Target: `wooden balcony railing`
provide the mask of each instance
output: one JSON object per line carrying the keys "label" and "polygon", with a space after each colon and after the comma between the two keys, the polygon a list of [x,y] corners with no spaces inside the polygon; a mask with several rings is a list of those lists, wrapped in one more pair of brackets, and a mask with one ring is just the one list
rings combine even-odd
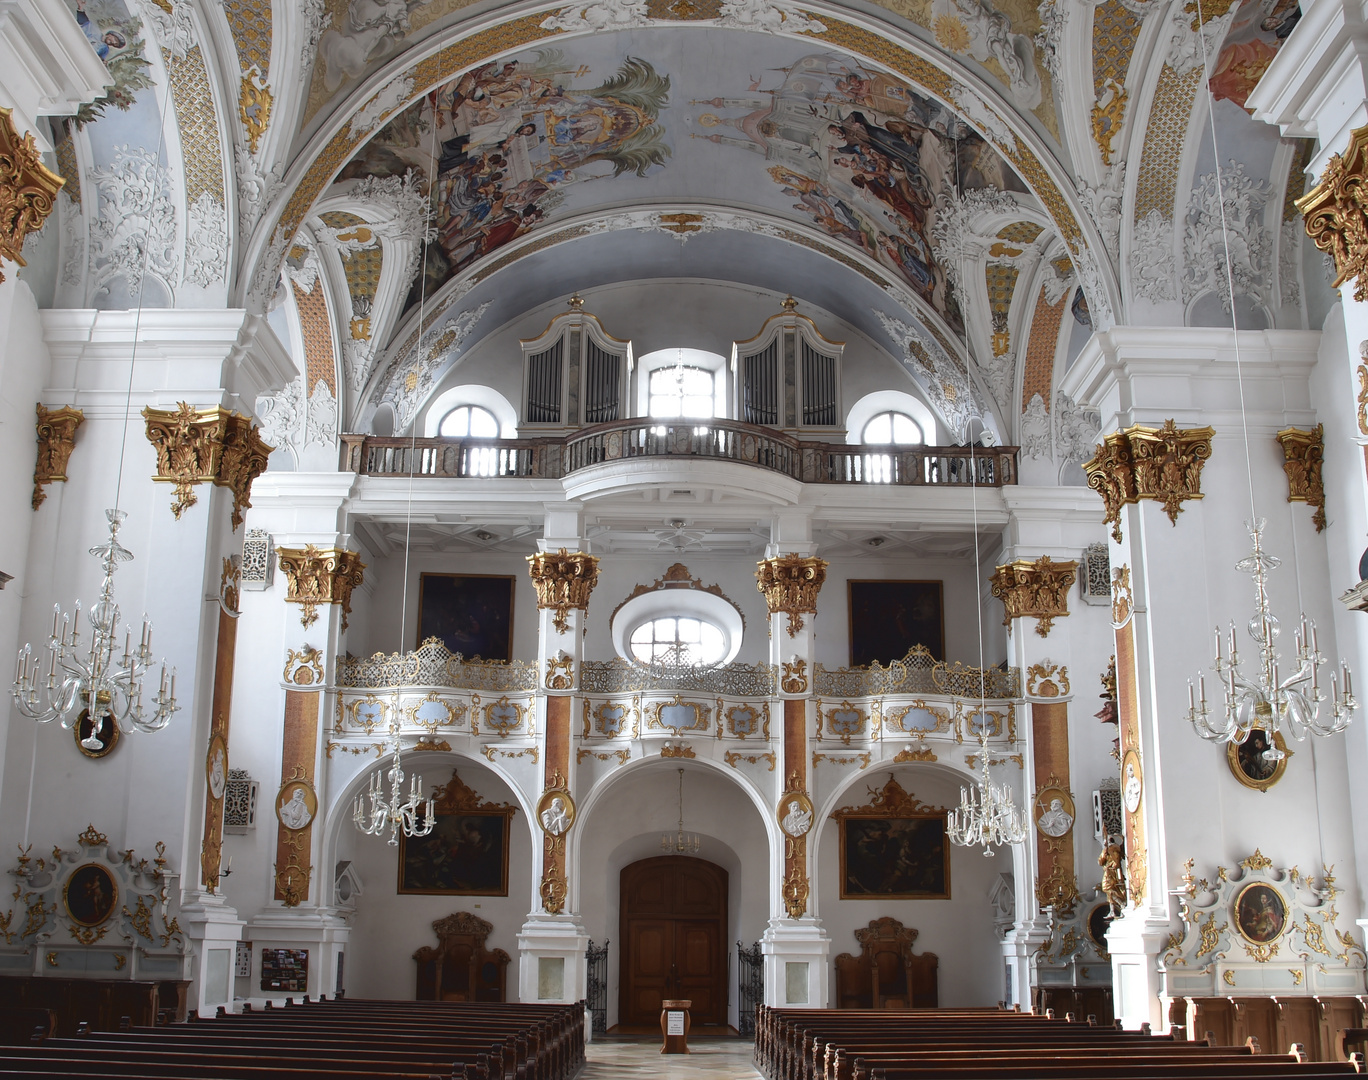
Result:
{"label": "wooden balcony railing", "polygon": [[562,438],[486,439],[382,437],[358,434],[342,434],[342,469],[366,475],[450,478],[511,477],[558,479],[592,466],[631,459],[667,457],[732,461],[777,472],[805,483],[917,486],[998,487],[1017,484],[1017,447],[907,447],[809,442],[766,428],[726,420],[664,421],[639,418],[588,427]]}

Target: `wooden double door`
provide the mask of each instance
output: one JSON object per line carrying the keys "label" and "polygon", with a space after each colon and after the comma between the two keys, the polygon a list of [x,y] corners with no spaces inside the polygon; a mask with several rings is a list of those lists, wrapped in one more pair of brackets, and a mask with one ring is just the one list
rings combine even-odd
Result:
{"label": "wooden double door", "polygon": [[659,1025],[662,999],[690,999],[692,1024],[725,1024],[727,1008],[727,964],[726,935],[728,874],[723,868],[703,860],[682,856],[666,856],[644,860],[627,866],[621,872],[620,986],[619,1020],[622,1025]]}

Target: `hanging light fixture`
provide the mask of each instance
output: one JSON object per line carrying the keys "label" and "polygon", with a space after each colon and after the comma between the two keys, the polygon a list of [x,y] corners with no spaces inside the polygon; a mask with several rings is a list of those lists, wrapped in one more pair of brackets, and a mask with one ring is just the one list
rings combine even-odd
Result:
{"label": "hanging light fixture", "polygon": [[[27,643],[18,653],[11,695],[18,713],[43,724],[60,718],[62,728],[89,723],[89,731],[79,745],[95,752],[107,746],[112,733],[104,727],[115,722],[124,733],[157,731],[165,727],[179,707],[175,699],[175,668],[169,675],[163,658],[159,686],[150,713],[144,706],[143,680],[152,663],[152,624],[144,613],[138,648],[131,647],[131,626],[126,626],[122,654],[116,658],[120,608],[114,600],[113,577],[119,563],[132,560],[133,554],[119,543],[117,534],[127,515],[120,507],[124,451],[126,447],[145,281],[152,245],[144,239],[143,263],[137,281],[138,291],[114,506],[105,511],[109,532],[107,541],[87,550],[101,561],[104,573],[99,598],[86,614],[90,627],[89,647],[83,651],[80,621],[82,606],[77,599],[73,616],[62,612],[60,604],[55,604],[45,675],[41,655]],[[162,107],[157,156],[159,161],[164,143],[165,111]]]}
{"label": "hanging light fixture", "polygon": [[679,782],[679,813],[676,833],[672,835],[667,832],[661,836],[661,850],[673,854],[695,854],[701,849],[701,838],[696,834],[689,833],[684,830],[682,788],[684,772],[684,768],[678,768]]}
{"label": "hanging light fixture", "polygon": [[[390,711],[389,738],[391,762],[387,770],[382,766],[372,773],[365,794],[355,797],[353,819],[356,828],[363,834],[377,836],[388,832],[387,844],[397,846],[400,832],[407,838],[428,836],[435,827],[434,799],[422,797],[423,781],[420,775],[411,776],[409,790],[405,794],[398,689],[393,692]],[[403,637],[405,632],[411,543],[414,471],[416,456],[416,425],[411,421],[411,436],[409,457],[409,483],[407,499],[399,652],[403,653]],[[430,221],[435,169],[435,139],[437,127],[435,121],[431,126],[432,134],[429,169],[429,222],[425,225],[420,266],[426,266],[428,249],[432,236]],[[422,340],[426,295],[426,278],[424,274],[420,297],[418,340]],[[577,296],[570,302],[576,306]]]}
{"label": "hanging light fixture", "polygon": [[107,721],[116,722],[123,731],[151,732],[165,727],[176,710],[174,668],[168,681],[166,664],[163,660],[159,685],[150,714],[143,705],[143,680],[152,663],[151,623],[144,615],[138,648],[131,647],[131,626],[126,626],[122,655],[116,658],[118,625],[121,612],[113,597],[113,577],[119,563],[134,558],[118,541],[117,533],[127,513],[116,508],[105,511],[109,526],[109,540],[88,550],[102,562],[104,573],[99,599],[86,615],[91,628],[89,646],[83,653],[80,625],[81,602],[75,601],[74,619],[55,604],[46,675],[42,675],[43,660],[28,643],[19,651],[11,694],[19,713],[42,724],[60,717],[64,728],[83,715],[91,728],[80,745],[97,751],[107,744],[101,733]]}
{"label": "hanging light fixture", "polygon": [[[947,815],[947,834],[954,845],[965,847],[982,845],[985,858],[995,856],[994,846],[1021,844],[1027,835],[1026,816],[1014,801],[1009,784],[991,784],[987,743],[988,727],[982,604],[977,604],[980,694],[978,715],[979,777],[973,787],[961,787],[961,805]],[[970,438],[966,420],[965,436],[968,443],[973,521],[975,574],[981,565],[980,544],[977,510],[977,463],[975,459],[976,443]],[[973,357],[966,318],[964,342],[966,353]],[[966,281],[961,248],[959,280]],[[967,315],[970,293],[966,288],[964,306]],[[956,136],[956,161],[958,170],[958,136]]]}
{"label": "hanging light fixture", "polygon": [[986,735],[987,724],[985,714],[980,711],[980,775],[975,787],[961,789],[961,805],[947,815],[947,833],[952,843],[958,846],[982,845],[984,857],[994,856],[993,846],[1021,844],[1026,837],[1027,827],[1024,814],[1015,803],[1008,784],[991,784]]}
{"label": "hanging light fixture", "polygon": [[1319,670],[1328,660],[1319,650],[1316,625],[1302,611],[1295,637],[1294,672],[1282,679],[1276,645],[1281,623],[1270,611],[1266,574],[1280,565],[1281,559],[1264,551],[1261,540],[1266,521],[1257,516],[1249,452],[1249,430],[1245,409],[1239,333],[1223,180],[1214,117],[1215,103],[1209,86],[1210,72],[1199,4],[1198,39],[1201,43],[1221,226],[1245,447],[1251,516],[1245,524],[1254,546],[1251,554],[1235,564],[1237,570],[1251,574],[1255,585],[1255,613],[1245,625],[1258,650],[1252,679],[1242,672],[1234,621],[1230,622],[1228,636],[1229,656],[1222,655],[1222,629],[1215,627],[1215,658],[1212,668],[1223,686],[1224,708],[1213,710],[1208,703],[1204,676],[1199,673],[1196,687],[1188,681],[1189,707],[1185,716],[1199,736],[1213,742],[1241,743],[1256,729],[1268,734],[1268,746],[1260,756],[1273,763],[1287,756],[1272,737],[1277,731],[1303,742],[1309,734],[1327,737],[1346,729],[1357,706],[1349,667],[1341,660],[1342,686],[1331,669],[1328,717],[1321,716],[1321,704],[1327,698],[1320,684]]}
{"label": "hanging light fixture", "polygon": [[[388,831],[387,844],[397,846],[400,832],[407,838],[428,836],[435,826],[434,800],[422,797],[423,783],[421,776],[413,775],[407,796],[403,794],[404,771],[402,767],[398,718],[398,696],[396,691],[392,705],[390,733],[392,746],[392,760],[386,776],[382,781],[383,768],[373,773],[365,796],[359,795],[355,798],[353,819],[358,830],[367,835],[381,835]],[[369,800],[369,810],[364,807],[366,796]],[[425,813],[420,815],[420,808],[426,803]],[[389,789],[386,797],[385,788],[386,780]]]}

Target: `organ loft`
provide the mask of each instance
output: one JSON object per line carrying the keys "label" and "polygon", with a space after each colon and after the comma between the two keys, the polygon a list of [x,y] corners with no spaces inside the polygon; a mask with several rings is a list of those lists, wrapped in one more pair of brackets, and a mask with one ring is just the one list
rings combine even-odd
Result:
{"label": "organ loft", "polygon": [[0,731],[0,1073],[114,1074],[131,1053],[156,1075],[446,1075],[553,1080],[616,1067],[803,1080],[949,1072],[1129,1069],[1133,1075],[1347,1072],[1368,1028],[1368,723],[1356,694],[1368,673],[1368,103],[1365,11],[1346,0],[394,0],[0,0],[0,648],[17,658]]}

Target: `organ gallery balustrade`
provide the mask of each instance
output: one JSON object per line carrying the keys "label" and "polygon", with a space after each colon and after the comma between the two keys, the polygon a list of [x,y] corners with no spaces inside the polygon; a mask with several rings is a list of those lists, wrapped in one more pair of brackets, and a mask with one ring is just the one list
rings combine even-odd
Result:
{"label": "organ gallery balustrade", "polygon": [[737,462],[776,472],[805,483],[951,487],[985,486],[998,487],[1017,484],[1017,447],[907,447],[809,442],[770,429],[727,420],[665,421],[640,418],[588,427],[563,438],[483,439],[382,437],[357,434],[342,434],[341,469],[365,475],[449,478],[508,477],[557,480],[591,466],[642,458],[676,457]]}
{"label": "organ gallery balustrade", "polygon": [[[982,670],[938,661],[920,646],[886,667],[816,668],[813,690],[817,726],[813,746],[819,760],[858,761],[863,769],[878,759],[898,762],[952,760],[973,769],[979,728],[986,726],[994,762],[1022,763],[1015,749],[1021,673],[1014,668]],[[490,757],[536,757],[536,696],[539,685],[536,664],[468,661],[432,638],[412,653],[338,658],[336,710],[327,754],[376,752],[396,713],[401,733],[423,749],[470,749]],[[711,668],[636,664],[617,658],[580,664],[575,731],[583,756],[622,763],[642,752],[687,757],[710,752],[732,764],[772,765],[779,730],[772,700],[779,691],[779,672],[769,664],[732,664]]]}

